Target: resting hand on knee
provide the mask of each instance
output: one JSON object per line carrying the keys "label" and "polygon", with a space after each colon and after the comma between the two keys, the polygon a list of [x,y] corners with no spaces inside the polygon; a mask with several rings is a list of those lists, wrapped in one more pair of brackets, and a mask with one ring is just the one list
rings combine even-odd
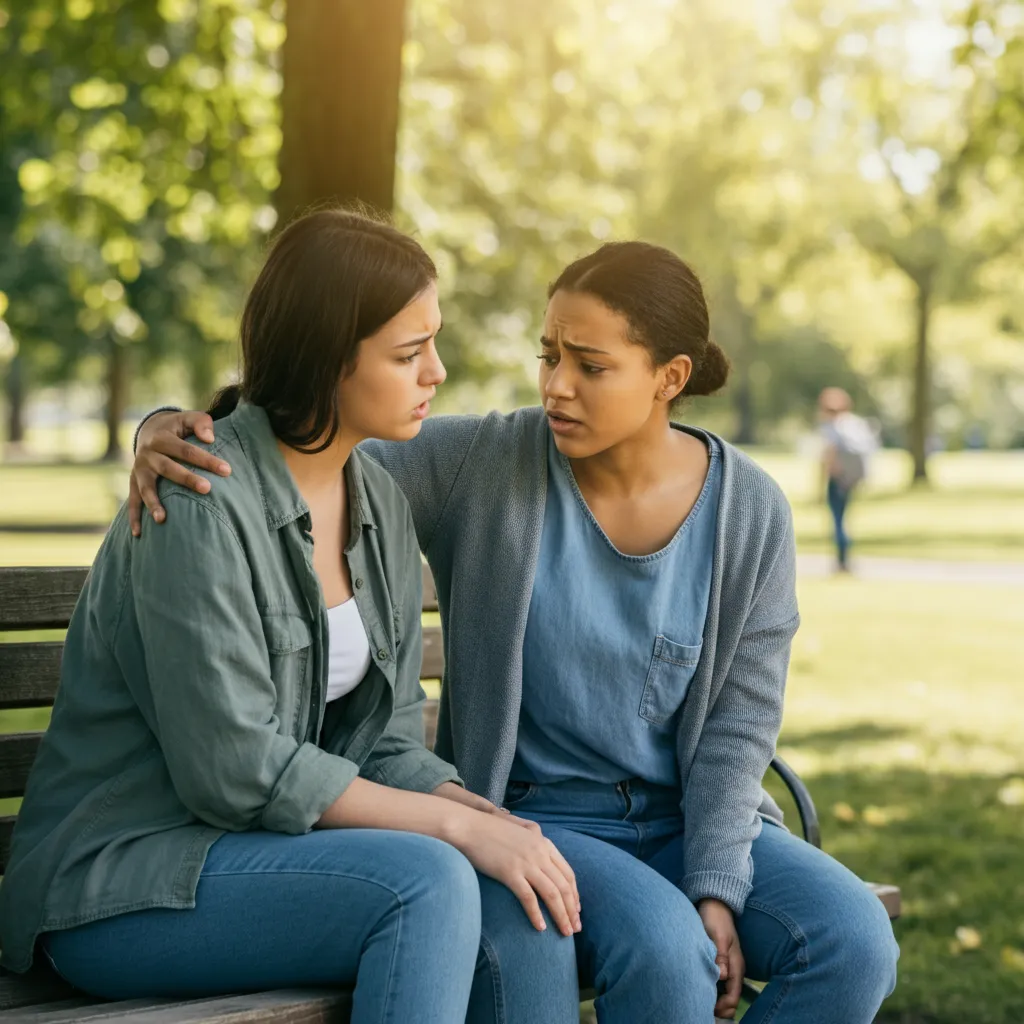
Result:
{"label": "resting hand on knee", "polygon": [[716,959],[720,972],[721,992],[715,1008],[715,1014],[719,1017],[732,1018],[738,1007],[745,970],[745,964],[732,912],[726,904],[714,899],[703,899],[698,904],[698,910],[707,933],[716,946]]}
{"label": "resting hand on knee", "polygon": [[580,906],[575,874],[553,843],[543,835],[539,827],[512,817],[471,812],[473,817],[462,819],[459,828],[446,838],[464,854],[478,871],[504,884],[519,900],[535,928],[542,931],[546,928],[538,898],[543,899],[553,919],[563,934],[569,936],[580,930]]}

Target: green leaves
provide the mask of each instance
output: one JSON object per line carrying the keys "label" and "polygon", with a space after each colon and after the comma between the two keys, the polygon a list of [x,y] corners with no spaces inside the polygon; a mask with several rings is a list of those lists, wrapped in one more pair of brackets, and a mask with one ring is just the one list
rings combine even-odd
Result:
{"label": "green leaves", "polygon": [[[49,271],[28,276],[13,249],[0,256],[0,287],[20,297],[8,320],[29,353],[34,339],[64,348],[73,359],[93,350],[105,352],[108,338],[133,344],[148,363],[169,356],[187,363],[194,358],[208,363],[207,344],[226,347],[235,337],[234,321],[210,295],[216,292],[237,308],[264,235],[273,225],[269,198],[277,182],[280,74],[273,65],[282,39],[281,12],[258,0],[153,3],[148,0],[28,0],[0,14],[6,23],[0,47],[0,112],[3,122],[1,163],[14,172],[17,191],[8,214],[18,248],[38,250]],[[37,290],[60,288],[77,329],[51,333],[18,313],[42,301]]]}
{"label": "green leaves", "polygon": [[[744,439],[806,425],[809,400],[822,385],[842,380],[883,417],[890,440],[904,436],[909,404],[915,282],[927,273],[942,296],[933,327],[941,424],[960,430],[973,417],[999,419],[996,436],[1006,441],[1010,420],[989,401],[990,360],[979,361],[976,388],[945,389],[946,376],[964,380],[964,360],[1006,349],[992,312],[1022,290],[1007,284],[1022,204],[1017,135],[1008,131],[1024,94],[1024,47],[1018,26],[990,15],[997,46],[988,40],[969,72],[957,67],[958,45],[973,38],[963,6],[864,5],[853,0],[809,0],[787,4],[643,1],[595,5],[578,0],[501,5],[455,0],[417,0],[411,8],[399,158],[398,210],[440,260],[446,317],[445,352],[451,373],[442,400],[452,408],[532,400],[531,359],[549,282],[567,261],[611,237],[640,235],[671,246],[696,266],[710,297],[714,329],[736,365],[732,394],[697,411]],[[998,109],[1000,141],[983,157],[976,140]],[[971,326],[950,318],[949,303],[964,304]],[[1016,79],[1003,65],[1016,53]]]}

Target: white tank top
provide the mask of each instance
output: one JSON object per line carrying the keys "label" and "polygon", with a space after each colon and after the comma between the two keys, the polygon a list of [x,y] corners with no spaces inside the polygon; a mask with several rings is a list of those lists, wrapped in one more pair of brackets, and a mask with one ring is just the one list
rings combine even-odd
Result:
{"label": "white tank top", "polygon": [[333,701],[347,694],[356,688],[368,671],[371,661],[370,647],[364,626],[353,597],[343,603],[327,610],[329,629],[329,643],[327,701]]}

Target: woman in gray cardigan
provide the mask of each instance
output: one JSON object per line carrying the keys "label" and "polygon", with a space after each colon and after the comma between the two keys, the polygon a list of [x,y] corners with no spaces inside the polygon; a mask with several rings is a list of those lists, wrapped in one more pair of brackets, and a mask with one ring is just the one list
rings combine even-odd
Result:
{"label": "woman in gray cardigan", "polygon": [[[542,825],[576,872],[583,928],[571,940],[548,935],[551,971],[536,984],[551,987],[549,1021],[574,1020],[575,1008],[553,980],[573,975],[596,989],[601,1022],[706,1022],[735,1012],[744,975],[768,983],[747,1022],[868,1024],[894,985],[898,950],[883,907],[850,871],[781,828],[781,814],[760,787],[778,736],[791,641],[798,624],[791,514],[781,490],[750,459],[711,433],[670,423],[671,407],[686,396],[712,394],[726,383],[729,362],[712,340],[702,287],[688,266],[664,248],[629,241],[607,245],[568,267],[551,287],[539,355],[541,406],[504,415],[436,417],[409,443],[368,442],[363,449],[389,471],[409,498],[419,542],[435,576],[444,630],[445,668],[436,751],[455,764],[470,790]],[[160,508],[153,485],[158,471],[183,481],[186,471],[164,455],[207,467],[206,454],[181,440],[191,432],[213,432],[206,414],[156,414],[141,428],[132,502]],[[521,913],[512,894],[482,885],[484,919]],[[498,992],[508,1021],[516,1024],[514,993]]]}

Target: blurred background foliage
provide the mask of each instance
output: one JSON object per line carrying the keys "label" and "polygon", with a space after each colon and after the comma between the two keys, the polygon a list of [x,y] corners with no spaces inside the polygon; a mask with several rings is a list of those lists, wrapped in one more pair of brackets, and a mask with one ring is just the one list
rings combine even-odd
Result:
{"label": "blurred background foliage", "polygon": [[[5,414],[0,429],[0,565],[88,564],[128,486],[121,459],[138,416],[156,403],[202,404],[236,370],[236,319],[270,234],[297,211],[328,196],[359,197],[391,210],[438,260],[446,325],[440,346],[450,374],[435,411],[481,411],[535,402],[535,357],[548,284],[566,263],[608,239],[640,236],[669,245],[694,265],[708,289],[714,334],[733,359],[735,374],[723,396],[691,403],[681,414],[744,444],[782,485],[794,509],[804,623],[794,645],[781,750],[808,781],[821,809],[825,847],[863,876],[903,886],[901,983],[878,1019],[886,1024],[1021,1024],[1024,1002],[1024,707],[1018,698],[1024,642],[1024,2],[1018,0],[229,0],[0,0],[0,376]],[[804,444],[822,385],[844,385],[887,442],[852,510],[857,576],[827,578],[829,531],[814,448]],[[44,727],[47,714],[32,710],[0,714],[0,733]]]}
{"label": "blurred background foliage", "polygon": [[[917,477],[934,447],[1024,445],[1024,302],[1022,298],[1024,5],[1013,0],[735,0],[727,5],[707,0],[524,0],[512,5],[465,0],[410,0],[406,18],[394,211],[399,224],[417,232],[442,268],[449,378],[439,409],[480,410],[529,402],[546,285],[566,262],[606,239],[638,235],[669,245],[694,264],[709,291],[716,334],[736,365],[728,395],[687,412],[744,444],[789,441],[806,423],[821,385],[843,383],[880,422],[887,441],[910,448]],[[20,439],[31,402],[59,384],[61,405],[115,424],[160,394],[199,404],[235,366],[234,330],[242,297],[277,216],[285,5],[275,0],[0,0],[0,327],[10,441]],[[119,431],[108,429],[107,454],[119,451]]]}

